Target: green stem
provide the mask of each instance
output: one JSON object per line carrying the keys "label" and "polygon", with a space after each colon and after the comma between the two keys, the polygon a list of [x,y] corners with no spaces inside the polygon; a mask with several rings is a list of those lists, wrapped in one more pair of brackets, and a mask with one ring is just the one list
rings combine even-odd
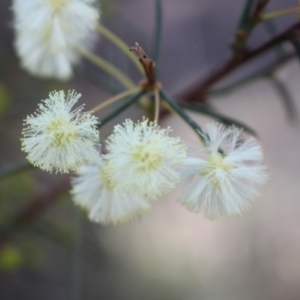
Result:
{"label": "green stem", "polygon": [[116,102],[128,96],[138,92],[141,88],[139,87],[135,87],[135,88],[127,90],[109,99],[104,102],[101,103],[95,107],[90,111],[90,113],[94,113]]}
{"label": "green stem", "polygon": [[129,46],[122,40],[119,37],[109,30],[102,25],[100,24],[98,24],[96,28],[98,32],[99,32],[105,37],[118,47],[133,63],[139,71],[140,73],[144,75],[144,71],[141,65],[134,54],[133,53],[129,51]]}
{"label": "green stem", "polygon": [[76,49],[80,54],[110,75],[118,81],[126,88],[132,88],[136,86],[134,82],[130,79],[122,72],[117,68],[105,60],[89,51],[84,49],[80,47],[76,47]]}
{"label": "green stem", "polygon": [[237,56],[245,51],[245,48],[248,38],[257,24],[261,21],[260,17],[260,13],[263,8],[267,5],[268,1],[269,0],[265,0],[255,1],[256,5],[254,8],[254,1],[252,0],[247,0],[240,20],[238,28],[236,32],[236,38],[234,43],[233,44],[233,50],[235,51],[235,55],[237,55]]}
{"label": "green stem", "polygon": [[162,40],[162,32],[163,24],[162,26],[163,19],[163,15],[162,0],[156,0],[156,4],[155,5],[156,7],[155,12],[156,10],[155,19],[155,32],[154,51],[154,57],[153,57],[156,64],[155,68],[156,76],[158,76],[159,66],[160,57]]}
{"label": "green stem", "polygon": [[239,30],[243,30],[248,22],[251,16],[251,13],[253,9],[255,1],[253,0],[246,0],[246,4],[245,5],[239,22],[238,29]]}
{"label": "green stem", "polygon": [[159,118],[160,103],[160,99],[159,90],[156,88],[154,91],[154,99],[155,103],[154,116],[154,120],[156,124],[158,124]]}
{"label": "green stem", "polygon": [[109,114],[103,119],[98,123],[97,128],[99,129],[122,112],[129,107],[134,103],[138,101],[140,97],[144,95],[146,92],[147,91],[143,90],[141,91],[132,97],[121,105],[115,110],[111,113]]}

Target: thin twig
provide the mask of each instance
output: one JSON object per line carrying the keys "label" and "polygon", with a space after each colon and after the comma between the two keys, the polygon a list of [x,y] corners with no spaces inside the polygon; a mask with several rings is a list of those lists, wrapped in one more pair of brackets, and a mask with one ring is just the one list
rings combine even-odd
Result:
{"label": "thin twig", "polygon": [[299,14],[299,7],[294,7],[289,9],[278,11],[267,13],[262,14],[260,15],[260,19],[263,20],[271,19],[277,17],[283,16],[288,14],[295,13]]}
{"label": "thin twig", "polygon": [[246,52],[241,56],[237,59],[233,57],[227,61],[227,62],[214,72],[205,79],[200,81],[201,82],[181,95],[180,98],[184,101],[197,101],[204,102],[207,92],[214,84],[218,82],[227,75],[232,72],[240,66],[252,59],[262,54],[276,46],[282,43],[290,40],[294,38],[299,35],[300,26],[300,22],[298,22],[273,38],[259,46],[258,47]]}
{"label": "thin twig", "polygon": [[278,69],[288,62],[296,57],[296,55],[292,53],[284,56],[281,56],[274,64],[274,62],[270,64],[262,70],[257,71],[246,77],[238,80],[231,84],[221,88],[215,89],[210,90],[208,93],[209,96],[221,96],[225,94],[227,94],[231,92],[235,89],[241,88],[247,84],[256,80],[270,76],[270,74],[276,73],[277,69]]}
{"label": "thin twig", "polygon": [[139,60],[144,69],[146,77],[147,77],[147,82],[144,83],[145,87],[153,87],[156,83],[156,79],[154,67],[155,65],[153,61],[148,57],[142,47],[137,43],[135,43],[135,46],[129,48],[130,51],[135,52],[138,54]]}
{"label": "thin twig", "polygon": [[162,0],[156,0],[155,7],[155,33],[154,50],[154,54],[153,58],[156,64],[156,76],[158,76],[158,72],[161,49],[162,40],[163,16],[163,9]]}
{"label": "thin twig", "polygon": [[260,15],[264,8],[268,4],[269,0],[259,0],[255,7],[253,1],[247,0],[240,20],[239,25],[236,31],[236,35],[234,43],[232,44],[232,48],[234,51],[234,55],[237,59],[241,55],[246,51],[246,43],[250,35],[257,24],[261,22]]}

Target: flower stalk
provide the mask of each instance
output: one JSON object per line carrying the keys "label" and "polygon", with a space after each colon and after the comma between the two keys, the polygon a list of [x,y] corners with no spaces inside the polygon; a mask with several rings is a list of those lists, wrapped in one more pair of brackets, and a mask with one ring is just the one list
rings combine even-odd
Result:
{"label": "flower stalk", "polygon": [[160,99],[159,90],[158,88],[155,88],[154,91],[155,106],[154,119],[155,123],[158,124],[159,118],[160,103]]}
{"label": "flower stalk", "polygon": [[132,53],[128,52],[128,45],[116,35],[101,24],[97,24],[96,29],[99,33],[100,33],[106,38],[114,44],[130,59],[142,75],[143,73],[143,69],[142,67],[136,59],[136,58]]}
{"label": "flower stalk", "polygon": [[87,50],[80,47],[76,47],[76,49],[81,55],[101,69],[110,75],[126,88],[131,88],[135,87],[135,83],[130,79],[122,72],[117,68],[108,62],[104,59],[98,56]]}
{"label": "flower stalk", "polygon": [[124,98],[138,92],[138,91],[142,89],[140,87],[137,87],[130,89],[123,92],[109,99],[102,103],[101,103],[92,109],[89,113],[94,113],[101,110],[102,109]]}
{"label": "flower stalk", "polygon": [[300,14],[300,10],[299,6],[296,7],[287,9],[273,12],[268,13],[264,13],[260,15],[260,19],[263,20],[267,20],[282,16],[294,13],[299,14]]}

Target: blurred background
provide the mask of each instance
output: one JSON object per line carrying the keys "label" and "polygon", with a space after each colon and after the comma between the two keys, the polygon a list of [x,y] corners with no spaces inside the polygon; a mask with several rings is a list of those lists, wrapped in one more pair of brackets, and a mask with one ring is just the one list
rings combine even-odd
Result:
{"label": "blurred background", "polygon": [[[189,212],[176,202],[179,190],[175,190],[153,206],[152,210],[138,220],[125,225],[105,227],[89,222],[85,213],[74,206],[68,192],[69,176],[51,174],[35,169],[26,169],[26,155],[19,149],[23,120],[35,111],[40,99],[46,99],[51,90],[74,89],[83,95],[81,99],[88,109],[110,97],[110,91],[103,86],[104,81],[115,89],[121,89],[117,82],[83,60],[72,80],[65,82],[41,79],[31,76],[22,69],[14,50],[13,39],[11,0],[1,0],[0,5],[0,225],[0,299],[36,300],[67,299],[168,299],[205,300],[300,299],[300,154],[299,112],[300,74],[299,60],[292,46],[287,43],[273,49],[243,65],[213,87],[206,103],[219,113],[242,122],[257,132],[265,153],[265,162],[269,169],[270,179],[264,189],[261,197],[249,212],[241,219],[210,221]],[[168,93],[176,97],[217,68],[231,55],[231,44],[246,1],[176,0],[162,0],[162,43],[159,64],[159,79]],[[156,0],[102,0],[100,4],[102,23],[130,45],[139,42],[151,58],[154,52],[156,9]],[[258,25],[248,40],[250,50],[300,20],[295,13],[275,19],[272,23]],[[106,39],[100,38],[94,51],[122,70],[137,83],[141,78],[127,58]],[[195,152],[200,145],[191,129],[175,115],[161,119],[161,125],[173,127],[173,136],[181,136],[187,144],[191,152]],[[102,138],[110,133],[113,125],[127,118],[140,119],[144,111],[134,106],[106,125],[101,132]],[[270,12],[297,6],[297,0],[271,0],[265,10]],[[203,125],[211,118],[192,112],[192,117]],[[15,167],[24,165],[24,170],[17,173],[9,172]],[[107,110],[98,115],[104,117]],[[88,77],[83,70],[89,70]]]}

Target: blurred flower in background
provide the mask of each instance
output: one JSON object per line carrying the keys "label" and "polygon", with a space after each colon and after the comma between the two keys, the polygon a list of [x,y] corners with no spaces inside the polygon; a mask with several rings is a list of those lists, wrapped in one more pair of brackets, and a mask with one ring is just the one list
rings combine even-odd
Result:
{"label": "blurred flower in background", "polygon": [[59,79],[68,79],[72,74],[72,65],[78,62],[80,55],[76,52],[76,47],[82,46],[90,48],[94,42],[96,35],[94,31],[99,18],[99,12],[94,1],[88,0],[34,0],[30,1],[14,0],[12,6],[14,14],[15,42],[15,48],[18,55],[20,57],[22,66],[31,73],[38,76],[58,78]]}
{"label": "blurred flower in background", "polygon": [[186,205],[189,210],[195,212],[203,211],[204,215],[210,219],[214,219],[221,216],[230,217],[241,215],[250,208],[251,204],[259,195],[259,187],[263,186],[267,178],[266,167],[262,165],[263,156],[261,147],[257,144],[253,137],[244,142],[241,142],[241,130],[234,127],[225,128],[222,124],[210,123],[206,125],[205,145],[206,159],[191,157],[187,158],[188,171],[189,175],[186,179],[183,193],[179,200],[182,204]]}

